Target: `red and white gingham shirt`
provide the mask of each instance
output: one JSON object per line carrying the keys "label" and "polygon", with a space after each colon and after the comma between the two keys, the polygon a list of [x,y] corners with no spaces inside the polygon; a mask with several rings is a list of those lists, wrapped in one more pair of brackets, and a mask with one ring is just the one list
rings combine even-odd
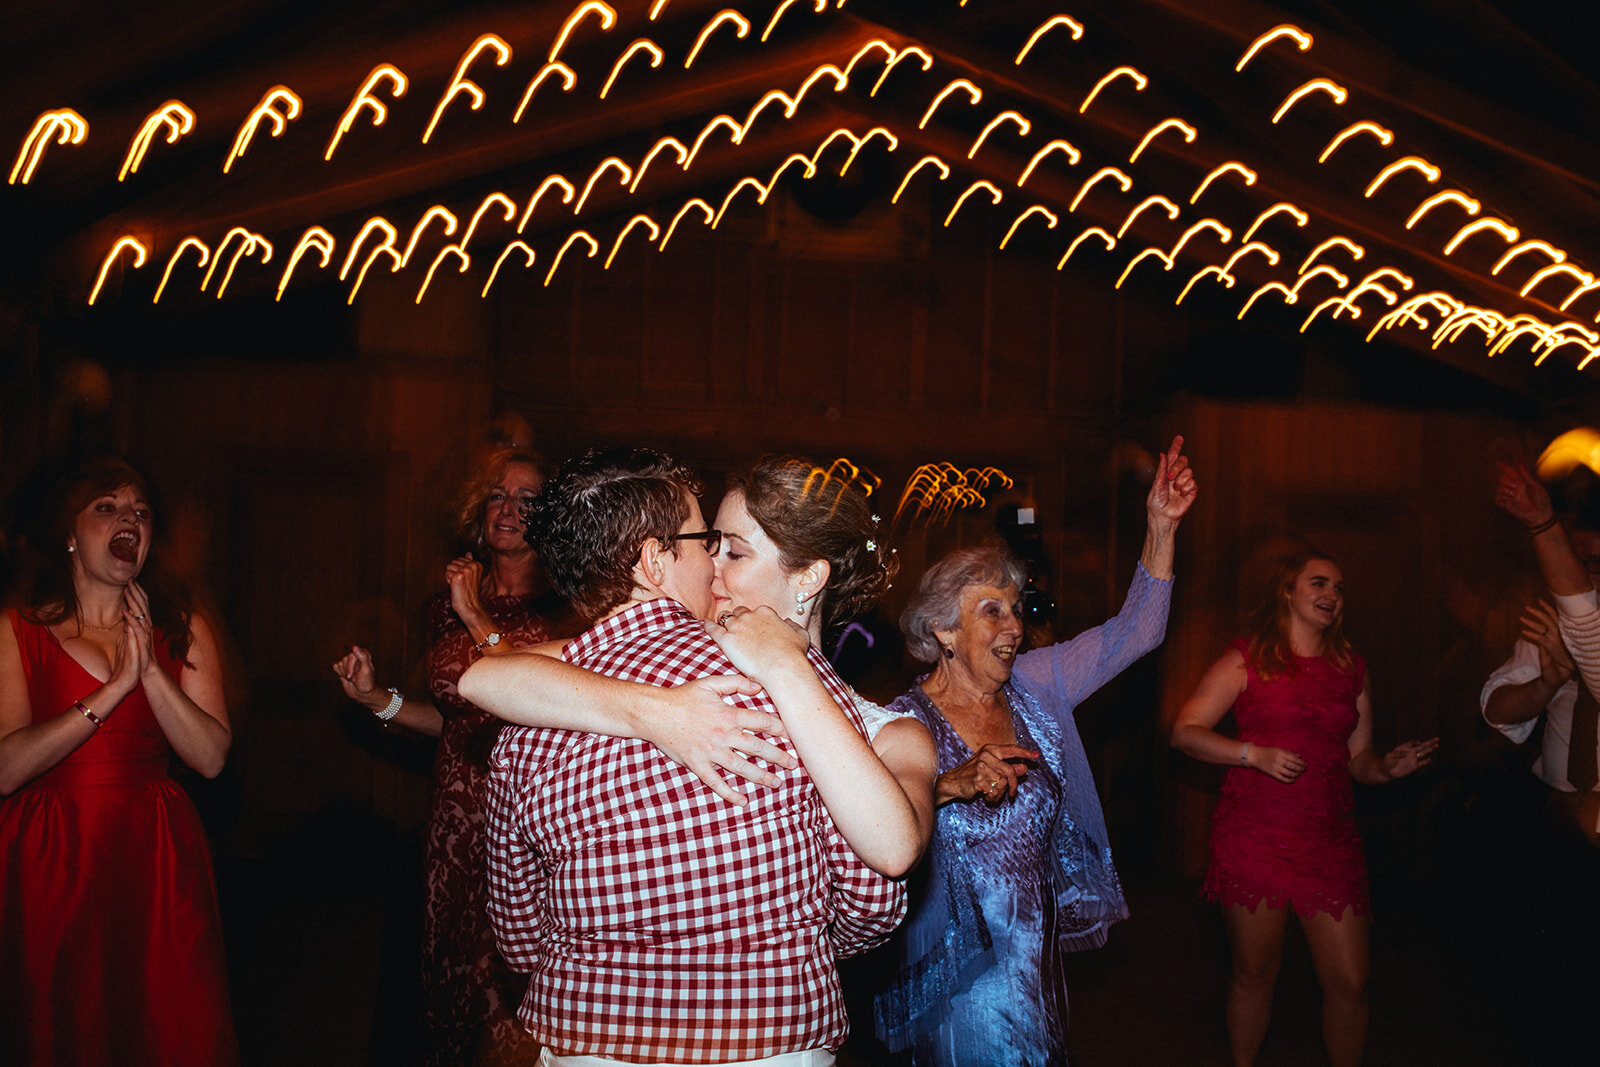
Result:
{"label": "red and white gingham shirt", "polygon": [[[841,1045],[849,1032],[834,959],[858,953],[887,937],[905,915],[905,887],[874,872],[844,843],[806,771],[775,768],[780,786],[747,788],[748,806],[731,805],[647,742],[568,731],[506,727],[493,752],[488,800],[490,917],[501,952],[514,968],[532,975],[518,1015],[535,1038],[561,1052],[646,1062],[717,1063]],[[693,615],[672,600],[637,604],[601,622],[567,646],[566,660],[606,675],[668,687],[735,669]],[[861,729],[846,688],[815,650],[811,661],[835,698]],[[742,706],[774,710],[765,692],[733,698]]]}

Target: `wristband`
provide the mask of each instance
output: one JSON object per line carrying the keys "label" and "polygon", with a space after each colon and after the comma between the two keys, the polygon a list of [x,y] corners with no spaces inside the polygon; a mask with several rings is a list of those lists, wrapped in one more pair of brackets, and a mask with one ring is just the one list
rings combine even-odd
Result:
{"label": "wristband", "polygon": [[74,702],[73,707],[77,710],[87,719],[91,722],[96,729],[103,725],[105,720],[96,715],[83,701],[79,700]]}
{"label": "wristband", "polygon": [[375,716],[381,721],[386,723],[397,715],[403,702],[403,697],[397,689],[392,687],[387,690],[391,693],[391,698],[386,706],[381,710],[374,712]]}
{"label": "wristband", "polygon": [[1239,762],[1243,765],[1249,766],[1249,761],[1248,757],[1251,746],[1251,742],[1247,741],[1243,743],[1239,757]]}
{"label": "wristband", "polygon": [[1553,515],[1548,519],[1538,524],[1531,524],[1526,527],[1531,536],[1537,536],[1547,531],[1556,525],[1558,521],[1557,516]]}

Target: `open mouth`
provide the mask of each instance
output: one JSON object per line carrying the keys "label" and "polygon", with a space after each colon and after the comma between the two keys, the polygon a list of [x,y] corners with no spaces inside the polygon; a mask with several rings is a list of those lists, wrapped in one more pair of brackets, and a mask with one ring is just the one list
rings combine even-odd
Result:
{"label": "open mouth", "polygon": [[124,562],[133,562],[137,560],[140,541],[137,533],[133,531],[122,531],[114,535],[110,542],[108,550],[113,557]]}
{"label": "open mouth", "polygon": [[1014,660],[1017,650],[1016,645],[1006,645],[1004,646],[999,646],[993,649],[993,654],[1004,662],[1009,663]]}

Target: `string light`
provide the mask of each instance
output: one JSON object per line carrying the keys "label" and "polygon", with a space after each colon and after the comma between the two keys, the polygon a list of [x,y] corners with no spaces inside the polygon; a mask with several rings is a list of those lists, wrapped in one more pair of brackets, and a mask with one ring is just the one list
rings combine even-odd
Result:
{"label": "string light", "polygon": [[618,58],[613,65],[599,95],[602,100],[606,98],[623,68],[633,56],[641,52],[647,52],[651,58],[649,64],[652,69],[659,68],[664,60],[664,52],[655,42],[647,38],[640,38],[631,43]]}
{"label": "string light", "polygon": [[59,144],[81,144],[88,134],[88,122],[72,108],[61,108],[40,114],[25,138],[9,175],[7,184],[28,184],[52,138]]}
{"label": "string light", "polygon": [[[206,267],[210,257],[210,249],[204,242],[193,236],[188,236],[179,242],[169,259],[161,280],[152,299],[153,304],[158,303],[170,278],[173,268],[185,250],[190,247],[196,248],[199,254],[198,267]],[[282,286],[280,285],[279,292],[281,296]]]}
{"label": "string light", "polygon": [[1014,110],[1007,110],[1001,112],[985,126],[973,143],[967,154],[969,160],[974,158],[979,149],[990,134],[1003,123],[1010,122],[1016,125],[1021,136],[1027,136],[1031,130],[1031,122]]}
{"label": "string light", "polygon": [[749,34],[750,22],[735,10],[725,9],[712,17],[703,28],[685,59],[684,68],[689,69],[700,52],[709,36],[721,25],[731,22],[736,28],[736,36],[741,40]]}
{"label": "string light", "polygon": [[121,183],[129,174],[137,171],[154,137],[164,129],[166,142],[171,145],[193,130],[196,115],[179,100],[169,100],[149,115],[130,143],[117,179]]}
{"label": "string light", "polygon": [[1136,69],[1130,66],[1118,66],[1100,79],[1086,96],[1078,109],[1080,114],[1085,113],[1101,91],[1105,88],[1114,80],[1120,77],[1125,77],[1134,82],[1137,91],[1142,91],[1148,86],[1148,78]]}
{"label": "string light", "polygon": [[427,144],[445,110],[456,97],[463,93],[470,97],[470,110],[480,110],[485,100],[485,94],[479,85],[466,76],[467,71],[484,49],[492,49],[495,53],[495,65],[504,67],[512,57],[512,49],[503,39],[492,33],[486,33],[477,38],[459,60],[449,84],[437,103],[430,121],[422,137],[422,143]]}
{"label": "string light", "polygon": [[1057,15],[1042,22],[1029,37],[1015,58],[1014,65],[1020,66],[1029,53],[1043,36],[1058,27],[1064,26],[1069,28],[1073,41],[1080,40],[1084,33],[1084,26],[1066,15]]}
{"label": "string light", "polygon": [[1272,28],[1255,39],[1238,60],[1235,67],[1236,72],[1241,72],[1244,68],[1262,48],[1276,40],[1287,37],[1293,40],[1301,52],[1307,51],[1312,46],[1313,40],[1312,36],[1293,24],[1282,24]]}
{"label": "string light", "polygon": [[1173,117],[1164,120],[1151,127],[1143,136],[1129,157],[1129,163],[1133,165],[1157,135],[1169,129],[1176,129],[1182,134],[1186,143],[1193,144],[1197,136],[1197,132],[1194,127],[1179,119]]}
{"label": "string light", "polygon": [[268,90],[246,118],[239,129],[223,168],[225,174],[229,173],[235,160],[244,154],[263,120],[268,120],[271,124],[270,136],[276,138],[282,135],[290,122],[299,116],[303,105],[299,96],[285,86],[279,85]]}
{"label": "string light", "polygon": [[960,90],[968,94],[970,104],[975,106],[982,100],[982,90],[965,78],[956,78],[946,85],[933,99],[918,123],[918,129],[924,129],[931,120],[938,108],[951,93]]}
{"label": "string light", "polygon": [[1016,185],[1020,188],[1031,175],[1036,167],[1052,152],[1060,152],[1068,157],[1069,165],[1077,165],[1081,158],[1081,154],[1075,147],[1065,140],[1056,139],[1050,141],[1037,152],[1033,156],[1016,181]]}
{"label": "string light", "polygon": [[1303,98],[1314,91],[1326,94],[1338,104],[1343,105],[1349,96],[1347,90],[1328,79],[1318,78],[1307,82],[1289,94],[1272,117],[1271,122],[1275,125]]}
{"label": "string light", "polygon": [[147,258],[147,250],[141,242],[130,235],[125,235],[115,242],[104,258],[95,283],[88,299],[88,303],[91,307],[98,297],[111,267],[124,250],[131,249],[134,254],[133,267],[137,269],[143,266]]}
{"label": "string light", "polygon": [[[563,83],[563,92],[569,92],[575,87],[577,80],[576,73],[562,61],[550,61],[531,80],[526,88],[512,119],[513,124],[518,123],[537,91],[547,79],[553,76],[561,76]],[[613,69],[613,78],[621,63],[620,59],[618,63]],[[607,88],[611,85],[608,79]]]}
{"label": "string light", "polygon": [[388,113],[386,105],[373,94],[380,80],[388,80],[392,97],[397,100],[404,96],[409,84],[404,74],[397,67],[383,62],[372,69],[354,95],[341,117],[324,153],[324,161],[331,160],[343,136],[351,130],[360,112],[365,109],[371,113],[373,127],[384,125]]}

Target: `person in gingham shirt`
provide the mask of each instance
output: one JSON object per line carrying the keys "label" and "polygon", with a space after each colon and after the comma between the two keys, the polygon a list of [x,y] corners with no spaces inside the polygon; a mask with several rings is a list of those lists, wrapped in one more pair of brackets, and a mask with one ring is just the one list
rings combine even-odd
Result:
{"label": "person in gingham shirt", "polygon": [[[827,1065],[849,1032],[834,959],[858,953],[885,939],[905,915],[905,887],[874,872],[847,847],[803,768],[772,767],[781,784],[752,794],[748,805],[731,805],[646,741],[550,729],[506,727],[493,753],[488,803],[490,918],[503,956],[532,979],[518,1015],[555,1064],[653,1063]],[[565,647],[566,661],[615,677],[667,686],[735,671],[698,619],[709,614],[716,532],[706,529],[693,476],[660,452],[627,449],[586,455],[567,464],[530,507],[528,535],[556,589],[596,624]],[[842,708],[853,708],[847,690],[814,650],[812,662]],[[731,696],[739,706],[772,711],[766,695]],[[471,671],[460,681],[464,696],[472,686]]]}

